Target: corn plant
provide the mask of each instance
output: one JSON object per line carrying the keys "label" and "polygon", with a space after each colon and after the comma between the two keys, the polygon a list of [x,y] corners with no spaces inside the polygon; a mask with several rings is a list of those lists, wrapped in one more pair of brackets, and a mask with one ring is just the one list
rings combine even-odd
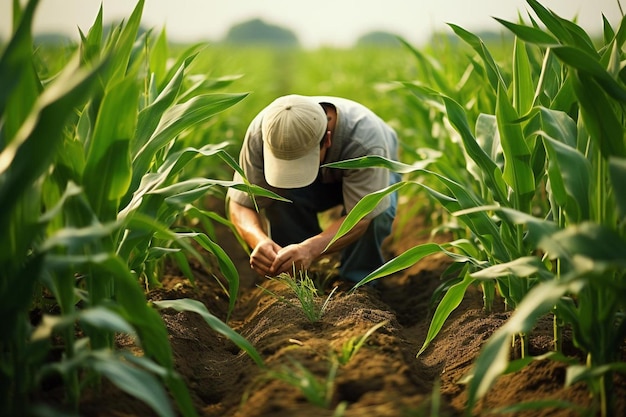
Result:
{"label": "corn plant", "polygon": [[[175,414],[158,384],[166,386],[183,415],[196,415],[187,388],[174,369],[174,362],[164,323],[156,310],[146,302],[144,288],[158,284],[159,266],[168,255],[194,280],[183,251],[208,266],[204,257],[188,240],[194,239],[203,249],[217,257],[220,269],[227,281],[232,311],[238,290],[238,274],[228,256],[204,233],[184,225],[187,212],[209,221],[227,221],[194,208],[193,204],[216,187],[236,187],[255,193],[255,186],[186,176],[184,168],[195,158],[218,158],[234,169],[241,170],[225,150],[227,143],[208,144],[198,149],[184,145],[185,132],[245,98],[246,94],[210,94],[211,82],[187,83],[187,70],[199,47],[191,46],[170,68],[161,64],[167,53],[167,41],[162,33],[153,45],[149,33],[137,36],[144,2],[140,0],[127,22],[115,26],[103,43],[102,7],[87,35],[81,31],[81,45],[58,73],[36,73],[33,60],[32,21],[38,1],[32,0],[22,9],[14,2],[15,30],[0,59],[0,138],[0,227],[4,232],[0,238],[1,255],[0,308],[6,318],[2,326],[0,388],[2,414],[21,415],[30,413],[29,397],[43,379],[56,372],[63,377],[67,405],[76,410],[85,381],[94,382],[104,375],[120,388],[148,403],[161,416]],[[125,352],[114,352],[113,335],[119,331],[134,334],[145,355],[142,359],[130,360]],[[52,333],[61,337],[64,354],[59,362],[45,363]],[[240,339],[215,317],[207,321],[210,326],[236,340]],[[44,315],[40,323],[29,321],[30,309],[39,309]],[[260,359],[242,340],[239,345],[259,363]],[[83,333],[77,334],[73,323],[77,323]],[[46,301],[51,294],[55,302]]]}
{"label": "corn plant", "polygon": [[[443,252],[465,265],[460,281],[450,287],[437,307],[422,352],[439,331],[451,311],[458,306],[468,286],[475,282],[494,282],[507,304],[516,310],[510,321],[486,346],[470,382],[469,413],[475,400],[486,393],[489,385],[507,368],[510,338],[520,334],[524,348],[527,333],[536,319],[547,313],[555,314],[555,346],[558,351],[561,336],[559,328],[564,322],[575,329],[574,343],[588,355],[586,366],[571,366],[568,382],[587,380],[604,416],[611,413],[610,384],[612,372],[625,369],[616,356],[624,336],[623,305],[624,274],[623,263],[624,243],[624,198],[617,181],[624,172],[624,102],[626,90],[620,77],[619,65],[624,39],[624,21],[616,32],[605,20],[605,44],[596,51],[590,37],[575,23],[561,18],[533,0],[529,4],[547,29],[500,21],[515,34],[511,83],[478,37],[454,25],[452,30],[470,45],[484,65],[478,74],[487,90],[491,89],[495,98],[494,115],[479,113],[472,129],[465,106],[446,94],[416,83],[404,83],[407,87],[442,110],[460,138],[468,158],[468,176],[456,174],[448,179],[439,160],[422,164],[404,164],[377,158],[365,158],[333,164],[337,168],[384,167],[407,175],[417,173],[423,178],[419,183],[471,232],[469,238],[442,245],[429,243],[408,250],[366,277],[357,286],[405,268],[434,252]],[[408,180],[366,197],[348,217],[337,234],[344,233],[387,194],[401,189],[414,182]],[[531,66],[531,53],[540,57],[541,65]]]}
{"label": "corn plant", "polygon": [[[573,146],[557,141],[544,132],[542,136],[549,159],[548,171],[554,225],[536,227],[536,221],[510,213],[504,214],[526,225],[530,232],[535,233],[534,245],[556,262],[555,279],[544,283],[526,304],[534,307],[519,312],[506,329],[529,325],[546,306],[554,302],[556,317],[574,328],[574,341],[587,355],[587,364],[568,367],[568,383],[586,380],[603,416],[612,414],[611,385],[613,371],[625,372],[624,364],[619,361],[618,353],[626,330],[624,326],[624,291],[625,265],[622,258],[626,245],[624,238],[624,196],[619,181],[624,172],[626,145],[624,138],[624,105],[626,89],[617,75],[615,63],[622,59],[620,52],[623,45],[624,19],[616,33],[605,21],[605,44],[596,52],[590,39],[578,26],[557,16],[534,1],[528,1],[547,28],[546,32],[508,22],[503,23],[528,43],[545,43],[551,38],[548,49],[563,63],[567,75],[566,84],[578,101],[578,134]],[[480,376],[471,386],[471,399],[480,396],[498,372],[476,372]],[[488,347],[500,346],[496,336]],[[485,365],[482,354],[476,368]]]}

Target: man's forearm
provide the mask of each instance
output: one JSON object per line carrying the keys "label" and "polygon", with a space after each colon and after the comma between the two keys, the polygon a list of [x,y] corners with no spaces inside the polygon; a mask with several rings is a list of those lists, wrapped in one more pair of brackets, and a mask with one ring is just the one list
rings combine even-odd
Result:
{"label": "man's forearm", "polygon": [[354,242],[364,234],[372,220],[364,219],[360,221],[346,234],[336,241],[324,252],[324,250],[335,236],[345,217],[345,216],[336,220],[332,223],[323,231],[319,234],[303,241],[302,244],[308,247],[311,252],[317,254],[318,257],[324,253],[333,253],[343,249]]}
{"label": "man's forearm", "polygon": [[229,202],[229,209],[230,219],[237,231],[244,240],[251,248],[255,248],[258,243],[263,240],[268,238],[266,231],[264,229],[261,217],[259,213],[252,209],[241,205],[231,200]]}

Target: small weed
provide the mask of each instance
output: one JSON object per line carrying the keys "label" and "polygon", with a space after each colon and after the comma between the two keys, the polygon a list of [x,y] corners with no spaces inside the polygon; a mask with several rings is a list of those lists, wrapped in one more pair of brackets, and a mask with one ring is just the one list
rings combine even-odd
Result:
{"label": "small weed", "polygon": [[270,379],[274,379],[282,381],[300,390],[308,402],[322,408],[330,408],[332,400],[335,379],[338,366],[337,362],[332,362],[326,378],[322,380],[317,377],[312,372],[299,362],[290,358],[291,366],[286,365],[282,365],[279,370],[269,370],[266,376]]}
{"label": "small weed", "polygon": [[388,323],[388,320],[385,320],[371,327],[366,333],[359,337],[353,337],[343,343],[339,351],[334,353],[334,357],[340,365],[346,365],[356,354],[368,338],[378,329]]}
{"label": "small weed", "polygon": [[[318,291],[313,281],[306,272],[301,272],[299,278],[293,278],[289,275],[285,273],[271,279],[279,282],[285,285],[293,292],[300,302],[300,306],[308,320],[312,322],[316,322],[320,320],[332,296],[336,290],[335,286],[324,302],[320,306]],[[299,307],[286,298],[275,293],[266,288],[259,286],[262,290],[276,298],[280,301],[295,307]]]}

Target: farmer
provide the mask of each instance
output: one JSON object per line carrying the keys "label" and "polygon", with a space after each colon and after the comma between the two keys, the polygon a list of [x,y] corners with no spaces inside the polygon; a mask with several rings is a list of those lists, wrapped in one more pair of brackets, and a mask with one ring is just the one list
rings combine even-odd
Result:
{"label": "farmer", "polygon": [[[285,202],[255,196],[260,212],[255,210],[253,201],[247,193],[229,188],[227,197],[229,216],[240,235],[251,248],[250,264],[252,269],[263,276],[276,276],[281,273],[308,269],[313,262],[325,254],[341,251],[340,279],[356,283],[385,262],[380,248],[383,241],[390,233],[398,198],[394,193],[384,198],[374,210],[357,223],[354,228],[324,252],[345,217],[361,198],[372,192],[378,191],[399,180],[399,175],[382,168],[372,168],[348,170],[319,167],[323,164],[371,155],[376,155],[397,160],[397,134],[375,114],[363,105],[345,98],[287,95],[276,99],[253,119],[247,130],[238,160],[249,182],[275,192],[291,202]],[[322,231],[317,214],[336,206],[342,206],[341,216]],[[241,181],[241,176],[235,173],[234,180]]]}

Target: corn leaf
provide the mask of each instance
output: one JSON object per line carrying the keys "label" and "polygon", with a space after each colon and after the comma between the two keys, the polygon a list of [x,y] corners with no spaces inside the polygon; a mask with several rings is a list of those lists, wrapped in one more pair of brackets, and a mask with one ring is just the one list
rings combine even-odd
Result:
{"label": "corn leaf", "polygon": [[91,62],[99,56],[101,48],[103,33],[103,7],[101,3],[98,14],[86,37],[83,34],[80,30],[82,44],[81,45],[81,58],[86,62]]}
{"label": "corn leaf", "polygon": [[237,300],[239,288],[239,275],[237,269],[228,255],[218,244],[212,241],[209,237],[204,234],[199,234],[195,239],[202,247],[214,254],[218,262],[220,270],[228,282],[228,289],[227,294],[229,298],[229,307],[226,320],[227,322],[234,309]]}
{"label": "corn leaf", "polygon": [[38,1],[30,0],[21,14],[14,34],[9,41],[0,58],[0,80],[2,80],[2,87],[0,91],[0,115],[3,123],[2,128],[3,142],[2,146],[6,146],[6,143],[12,141],[20,127],[28,116],[41,90],[40,82],[34,68],[32,57],[33,41],[31,31],[35,11]]}
{"label": "corn leaf", "polygon": [[266,368],[263,360],[253,345],[240,335],[207,310],[206,306],[199,301],[191,299],[178,299],[176,300],[167,300],[155,301],[154,304],[161,309],[171,308],[177,311],[187,311],[199,314],[213,330],[225,336],[232,341],[250,356],[259,367]]}
{"label": "corn leaf", "polygon": [[541,240],[548,237],[552,234],[559,230],[558,225],[554,222],[538,218],[526,213],[514,209],[496,206],[483,206],[481,207],[469,208],[452,213],[457,216],[467,215],[475,212],[488,211],[492,210],[505,220],[513,224],[522,225],[526,226],[528,230],[526,237],[530,245],[534,247],[538,246]]}
{"label": "corn leaf", "polygon": [[416,356],[418,357],[424,352],[440,331],[449,316],[460,304],[463,299],[467,289],[475,280],[467,274],[462,281],[450,287],[437,307],[430,324],[426,338],[422,346]]}
{"label": "corn leaf", "polygon": [[475,272],[469,274],[472,278],[479,279],[495,279],[505,277],[512,275],[516,277],[524,277],[539,276],[543,280],[548,280],[553,278],[554,274],[548,270],[541,260],[535,256],[525,256],[509,262],[493,265]]}
{"label": "corn leaf", "polygon": [[449,82],[444,77],[444,72],[436,60],[427,57],[424,53],[410,45],[406,40],[399,38],[399,40],[412,54],[416,59],[420,67],[422,76],[420,78],[425,82],[427,78],[433,80],[437,90],[442,92],[445,94],[451,94],[454,92],[454,88],[450,86]]}
{"label": "corn leaf", "polygon": [[580,365],[571,366],[567,368],[566,375],[565,386],[569,387],[579,382],[591,382],[606,374],[615,372],[620,373],[626,373],[626,363],[622,362],[616,362],[598,366],[592,366],[592,367]]}
{"label": "corn leaf", "polygon": [[624,128],[607,96],[594,79],[587,75],[581,72],[571,77],[575,93],[579,100],[583,121],[588,132],[604,157],[608,158],[613,156],[622,158],[626,156],[626,146],[624,138]]}
{"label": "corn leaf", "polygon": [[429,187],[423,186],[426,190],[442,204],[447,211],[457,217],[464,222],[487,249],[494,258],[502,261],[506,261],[510,260],[510,253],[502,239],[499,228],[491,218],[483,210],[472,211],[471,209],[485,205],[464,186],[438,174],[432,173],[436,179],[437,179],[449,189],[453,197],[438,192]]}
{"label": "corn leaf", "polygon": [[322,167],[345,169],[357,169],[375,167],[383,167],[395,172],[404,174],[407,173],[419,172],[435,161],[435,159],[427,159],[420,161],[418,161],[411,165],[388,159],[384,157],[375,155],[368,156],[340,161],[332,163],[324,164]]}
{"label": "corn leaf", "polygon": [[133,325],[140,339],[143,348],[148,356],[153,358],[162,365],[171,369],[173,365],[173,360],[165,326],[157,312],[148,306],[144,293],[138,282],[121,259],[113,254],[101,252],[88,255],[47,255],[45,266],[54,270],[68,266],[75,268],[79,266],[91,267],[102,272],[108,272],[115,281],[115,296],[117,301],[122,308],[119,312],[125,320]]}
{"label": "corn leaf", "polygon": [[352,289],[353,290],[372,281],[405,269],[411,267],[423,258],[434,253],[445,252],[442,246],[432,243],[428,243],[413,247],[389,261],[369,274],[356,284]]}
{"label": "corn leaf", "polygon": [[13,141],[0,152],[0,199],[3,203],[0,207],[0,229],[5,230],[5,223],[8,215],[13,206],[36,179],[47,170],[64,137],[63,132],[67,119],[84,101],[97,81],[98,74],[102,67],[98,66],[92,71],[75,70],[74,66],[69,66],[59,76],[44,92],[39,98],[33,110]]}
{"label": "corn leaf", "polygon": [[149,171],[154,157],[157,151],[173,140],[186,129],[204,121],[217,113],[230,107],[242,100],[248,94],[213,94],[195,97],[187,102],[170,107],[163,115],[159,125],[151,137],[135,156],[133,163],[133,177],[130,189],[133,190],[137,188],[142,176]]}
{"label": "corn leaf", "polygon": [[157,89],[162,89],[165,83],[169,83],[172,78],[179,68],[183,67],[187,68],[195,59],[198,54],[200,49],[207,45],[204,43],[196,43],[188,46],[179,54],[175,61],[171,64],[169,69],[164,77],[163,81],[157,85]]}
{"label": "corn leaf", "polygon": [[623,182],[626,177],[626,158],[611,158],[609,162],[610,176],[617,205],[621,221],[626,217],[626,188],[622,186]]}
{"label": "corn leaf", "polygon": [[574,284],[566,284],[559,281],[548,281],[534,286],[527,295],[517,307],[510,319],[491,336],[483,347],[479,356],[473,364],[468,389],[468,398],[467,409],[472,411],[477,400],[483,397],[499,376],[506,372],[509,362],[509,351],[512,337],[517,334],[529,332],[538,319],[553,308],[564,294],[579,287]]}
{"label": "corn leaf", "polygon": [[545,25],[549,31],[551,31],[562,44],[570,45],[594,53],[593,43],[584,30],[574,23],[560,17],[540,4],[537,0],[526,0],[533,9],[539,18]]}
{"label": "corn leaf", "polygon": [[362,219],[368,214],[375,209],[382,200],[389,195],[397,191],[411,182],[400,182],[389,186],[379,191],[371,193],[362,198],[348,214],[340,226],[335,235],[328,244],[324,250],[325,251],[335,242],[346,234]]}
{"label": "corn leaf", "polygon": [[616,100],[623,103],[626,102],[626,89],[615,80],[611,75],[600,63],[597,57],[576,48],[565,46],[553,48],[553,52],[561,61],[577,70],[586,74],[594,79],[604,90],[608,94]]}
{"label": "corn leaf", "polygon": [[518,114],[525,114],[530,110],[533,103],[533,94],[534,86],[530,61],[525,45],[520,39],[516,37],[514,42],[513,51],[513,79],[512,83],[514,107]]}
{"label": "corn leaf", "polygon": [[549,257],[568,261],[574,265],[577,259],[586,259],[598,263],[604,263],[608,268],[612,265],[619,268],[626,268],[626,260],[623,255],[626,251],[626,243],[615,230],[595,223],[585,222],[578,225],[572,226],[550,235],[545,235],[538,245]]}
{"label": "corn leaf", "polygon": [[477,142],[470,129],[465,112],[461,106],[453,100],[447,97],[443,97],[448,117],[451,123],[461,136],[467,153],[470,157],[482,171],[484,182],[492,193],[495,200],[504,205],[509,205],[506,189],[506,185],[502,176],[502,173],[497,165],[481,147]]}
{"label": "corn leaf", "polygon": [[550,180],[551,190],[555,200],[568,216],[571,223],[577,223],[590,219],[590,202],[589,198],[590,186],[590,179],[592,175],[592,167],[587,158],[577,150],[544,134],[543,139],[548,155],[548,175]]}
{"label": "corn leaf", "polygon": [[167,64],[170,57],[170,54],[168,46],[167,32],[165,27],[163,27],[158,36],[150,51],[149,61],[151,72],[153,73],[154,80],[157,86],[161,85],[164,82],[167,69]]}
{"label": "corn leaf", "polygon": [[535,189],[535,182],[531,162],[531,153],[525,140],[521,125],[516,122],[520,117],[509,101],[505,91],[499,88],[498,95],[496,116],[497,120],[501,143],[505,159],[503,178],[513,190],[517,199],[515,203],[515,207],[523,211],[530,212],[530,199],[534,193]]}
{"label": "corn leaf", "polygon": [[454,24],[448,23],[457,36],[458,36],[471,46],[483,60],[488,80],[494,92],[497,91],[499,85],[506,85],[506,84],[499,68],[492,56],[481,39],[477,36]]}
{"label": "corn leaf", "polygon": [[86,193],[98,217],[103,220],[114,218],[118,211],[118,201],[126,192],[129,186],[131,177],[130,154],[130,141],[135,132],[139,91],[137,83],[131,77],[113,86],[103,98],[96,121],[92,139],[89,144],[83,178]]}
{"label": "corn leaf", "polygon": [[165,86],[156,99],[140,111],[137,118],[137,127],[136,132],[132,140],[132,154],[134,157],[137,153],[145,144],[154,132],[158,125],[162,116],[174,103],[179,93],[185,74],[185,67],[181,66],[166,86]]}
{"label": "corn leaf", "polygon": [[515,34],[515,36],[526,42],[544,46],[552,46],[558,44],[558,40],[553,36],[535,27],[517,24],[498,18],[494,19],[499,22],[508,29]]}
{"label": "corn leaf", "polygon": [[153,375],[124,361],[116,360],[111,356],[106,356],[102,358],[96,357],[92,364],[92,368],[99,373],[109,379],[112,383],[123,391],[141,400],[150,406],[159,417],[173,417],[177,414],[174,413],[166,392],[163,387]]}
{"label": "corn leaf", "polygon": [[111,55],[111,63],[104,77],[104,82],[105,86],[117,83],[124,78],[127,72],[133,47],[136,40],[141,21],[145,0],[138,0],[134,9],[126,24],[123,28],[118,27],[119,32],[113,32],[110,36],[110,42],[107,46],[106,53]]}
{"label": "corn leaf", "polygon": [[580,407],[578,404],[563,400],[547,400],[527,401],[503,407],[499,407],[489,411],[495,414],[519,414],[534,410],[542,410],[539,412],[545,412],[552,409],[557,410],[559,409],[564,410],[571,410],[571,414],[576,414]]}

